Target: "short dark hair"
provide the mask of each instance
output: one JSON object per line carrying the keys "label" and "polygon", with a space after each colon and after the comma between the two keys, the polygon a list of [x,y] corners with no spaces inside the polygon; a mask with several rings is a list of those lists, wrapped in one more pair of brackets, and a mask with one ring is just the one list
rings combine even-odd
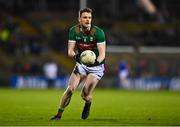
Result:
{"label": "short dark hair", "polygon": [[92,13],[92,9],[88,8],[83,8],[85,9],[81,9],[79,12],[79,16],[83,15],[81,14],[85,12],[93,14]]}

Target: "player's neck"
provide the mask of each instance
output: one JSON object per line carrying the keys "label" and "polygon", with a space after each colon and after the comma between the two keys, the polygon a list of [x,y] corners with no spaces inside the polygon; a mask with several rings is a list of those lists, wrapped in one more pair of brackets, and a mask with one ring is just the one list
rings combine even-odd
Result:
{"label": "player's neck", "polygon": [[84,33],[88,33],[90,31],[91,27],[91,24],[89,27],[85,27],[81,25],[82,32]]}

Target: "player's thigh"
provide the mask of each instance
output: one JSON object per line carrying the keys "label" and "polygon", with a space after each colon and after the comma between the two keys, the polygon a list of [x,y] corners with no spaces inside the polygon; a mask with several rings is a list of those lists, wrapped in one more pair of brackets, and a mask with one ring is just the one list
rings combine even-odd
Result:
{"label": "player's thigh", "polygon": [[73,72],[72,72],[69,79],[68,84],[68,89],[72,90],[73,91],[76,89],[79,84],[79,83],[81,79],[81,77],[79,73],[76,73],[76,74]]}
{"label": "player's thigh", "polygon": [[86,94],[90,94],[96,86],[99,80],[93,75],[89,74],[86,79],[84,83],[84,85],[82,91],[82,92]]}

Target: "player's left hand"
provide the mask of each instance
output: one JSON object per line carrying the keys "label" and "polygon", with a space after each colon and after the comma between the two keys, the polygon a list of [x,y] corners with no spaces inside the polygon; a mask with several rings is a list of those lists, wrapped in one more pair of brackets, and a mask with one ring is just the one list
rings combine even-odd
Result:
{"label": "player's left hand", "polygon": [[100,64],[99,60],[98,62],[96,58],[94,64],[87,65],[88,67],[92,67],[95,66],[100,65]]}
{"label": "player's left hand", "polygon": [[98,62],[96,58],[95,61],[94,65],[99,65],[100,64],[99,60]]}

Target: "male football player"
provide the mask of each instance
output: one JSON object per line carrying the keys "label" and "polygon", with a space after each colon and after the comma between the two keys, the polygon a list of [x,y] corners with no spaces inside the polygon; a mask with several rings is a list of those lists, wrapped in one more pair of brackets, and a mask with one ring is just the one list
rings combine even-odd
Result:
{"label": "male football player", "polygon": [[[71,97],[73,93],[80,83],[82,81],[84,81],[83,87],[81,93],[81,95],[85,103],[82,113],[82,119],[87,119],[89,115],[91,103],[92,101],[92,92],[96,86],[97,84],[104,74],[104,70],[105,54],[106,47],[105,36],[103,30],[96,26],[91,23],[92,21],[92,10],[89,8],[85,8],[79,11],[78,19],[79,23],[71,28],[69,32],[68,49],[68,56],[73,58],[76,60],[76,64],[74,69],[70,77],[68,84],[68,86],[63,95],[60,102],[59,108],[57,113],[53,118],[52,116],[51,120],[57,120],[61,119],[63,111],[69,103],[71,99]],[[81,63],[80,58],[80,54],[86,50],[90,50],[94,51],[97,57],[94,64],[90,65],[85,65]]]}

